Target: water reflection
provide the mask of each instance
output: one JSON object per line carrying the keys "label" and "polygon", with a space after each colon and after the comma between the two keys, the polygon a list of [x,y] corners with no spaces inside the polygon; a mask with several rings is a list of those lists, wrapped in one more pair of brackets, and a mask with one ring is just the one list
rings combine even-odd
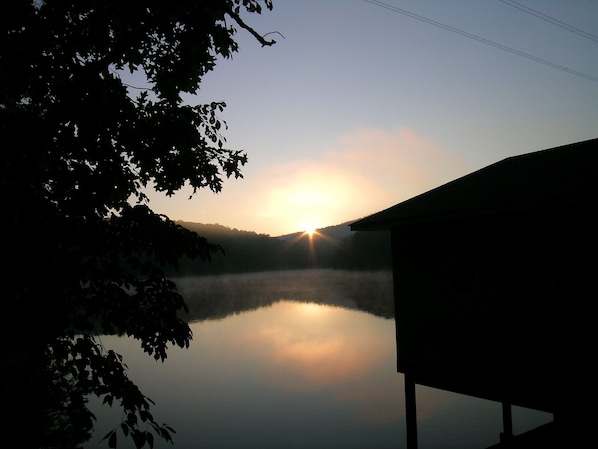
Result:
{"label": "water reflection", "polygon": [[184,296],[191,312],[183,317],[189,321],[221,319],[230,315],[269,306],[284,298],[316,304],[332,305],[359,310],[389,319],[394,318],[394,312],[392,286],[392,275],[390,271],[370,272],[355,272],[336,270],[299,270],[295,271],[268,272],[214,276],[180,278],[176,280],[178,288]]}
{"label": "water reflection", "polygon": [[363,447],[358,441],[378,440],[378,447],[392,447],[391,441],[401,441],[402,426],[398,423],[403,419],[402,380],[395,370],[394,321],[338,307],[281,301],[269,307],[233,316],[221,321],[192,322],[194,340],[189,350],[172,349],[165,364],[159,364],[140,353],[135,342],[113,337],[103,337],[104,343],[124,354],[130,368],[130,375],[156,403],[154,415],[176,427],[175,444],[176,448],[195,447]]}
{"label": "water reflection", "polygon": [[[214,316],[203,314],[201,319],[190,323],[194,337],[189,350],[172,348],[164,365],[143,354],[136,341],[115,337],[102,337],[103,343],[124,355],[131,377],[156,404],[152,411],[158,422],[166,422],[177,430],[174,439],[176,449],[195,448],[378,448],[405,447],[403,377],[397,373],[394,320],[384,317],[382,296],[392,294],[391,273],[335,273],[312,272],[294,276],[288,274],[244,276],[239,278],[187,279],[184,286],[196,308],[209,291]],[[423,447],[442,448],[450,441],[460,447],[484,447],[494,443],[500,429],[500,405],[461,397],[450,393],[418,387],[418,409]],[[103,407],[96,401],[93,406],[98,418],[97,432],[87,447],[98,447],[97,441],[120,420],[119,411]],[[365,313],[364,298],[368,288],[371,292],[373,306]],[[156,440],[155,448],[173,447]],[[245,304],[238,295],[250,298]],[[457,436],[447,440],[447,434]]]}
{"label": "water reflection", "polygon": [[267,366],[269,373],[278,373],[285,369],[292,375],[281,378],[275,374],[271,380],[272,384],[284,384],[285,388],[312,389],[365,375],[395,350],[393,340],[383,341],[384,336],[388,334],[388,327],[391,331],[394,324],[381,322],[377,320],[365,320],[356,312],[316,304],[296,303],[284,301],[274,305],[260,314],[263,321],[258,327],[239,337],[246,338],[248,349]]}

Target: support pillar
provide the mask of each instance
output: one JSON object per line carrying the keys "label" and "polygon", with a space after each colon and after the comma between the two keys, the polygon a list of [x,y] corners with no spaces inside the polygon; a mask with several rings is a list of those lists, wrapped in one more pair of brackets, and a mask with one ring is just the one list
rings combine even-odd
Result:
{"label": "support pillar", "polygon": [[512,415],[511,404],[506,402],[502,402],[503,429],[503,431],[500,435],[500,442],[506,442],[512,438],[513,436],[512,419]]}
{"label": "support pillar", "polygon": [[417,449],[418,445],[417,436],[417,425],[416,406],[415,383],[409,373],[405,372],[404,376],[405,392],[406,414],[407,445],[407,449]]}

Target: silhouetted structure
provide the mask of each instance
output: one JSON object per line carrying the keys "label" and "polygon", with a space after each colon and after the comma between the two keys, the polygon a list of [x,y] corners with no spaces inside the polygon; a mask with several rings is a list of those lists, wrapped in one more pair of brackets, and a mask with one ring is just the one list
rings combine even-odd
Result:
{"label": "silhouetted structure", "polygon": [[504,422],[503,445],[524,444],[524,438],[511,438],[510,404],[518,405],[554,413],[554,420],[543,434],[557,444],[581,435],[586,423],[584,419],[593,405],[586,390],[593,389],[594,338],[590,318],[596,298],[597,263],[598,139],[508,158],[351,224],[352,231],[390,230],[393,256],[398,371],[405,374],[409,449],[418,446],[415,419],[415,383],[502,402]]}

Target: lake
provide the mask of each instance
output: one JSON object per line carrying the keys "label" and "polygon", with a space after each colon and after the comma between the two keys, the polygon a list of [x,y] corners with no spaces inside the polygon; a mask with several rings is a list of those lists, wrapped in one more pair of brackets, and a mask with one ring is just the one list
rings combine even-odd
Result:
{"label": "lake", "polygon": [[[165,363],[158,362],[143,352],[135,340],[113,336],[101,336],[102,344],[122,354],[129,369],[129,377],[156,403],[151,411],[158,422],[166,422],[177,431],[173,436],[175,449],[300,448],[323,449],[406,448],[403,375],[396,371],[395,329],[392,305],[392,272],[350,272],[331,270],[298,271],[181,278],[176,281],[190,308],[188,318],[194,336],[189,349],[171,348]],[[498,442],[502,426],[501,404],[425,387],[417,386],[419,448],[483,448]],[[90,405],[98,420],[94,434],[86,447],[108,447],[106,442],[97,442],[111,429],[120,423],[120,411],[92,399]],[[553,420],[551,414],[513,407],[513,427],[516,434]],[[119,434],[119,449],[134,446]],[[173,447],[156,438],[155,448]]]}

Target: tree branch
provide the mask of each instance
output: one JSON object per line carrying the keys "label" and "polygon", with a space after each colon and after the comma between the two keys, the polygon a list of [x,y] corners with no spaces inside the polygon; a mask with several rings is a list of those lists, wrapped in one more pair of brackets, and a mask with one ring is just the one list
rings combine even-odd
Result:
{"label": "tree branch", "polygon": [[[254,36],[256,40],[262,44],[262,46],[271,46],[277,42],[273,40],[267,41],[264,37],[260,35],[252,28],[243,21],[238,14],[232,11],[227,12],[237,23],[237,24]],[[266,34],[272,34],[271,32]]]}

